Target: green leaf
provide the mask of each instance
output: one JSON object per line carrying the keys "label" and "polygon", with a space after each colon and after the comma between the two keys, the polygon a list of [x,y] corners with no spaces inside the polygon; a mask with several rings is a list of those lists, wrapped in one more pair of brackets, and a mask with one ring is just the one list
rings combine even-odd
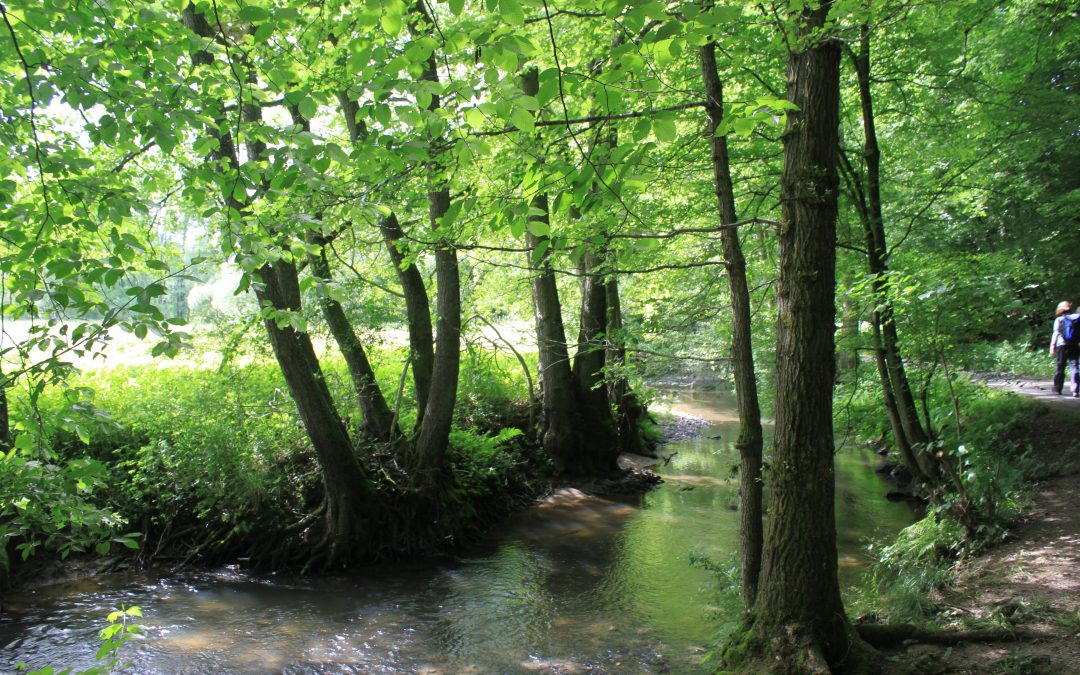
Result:
{"label": "green leaf", "polygon": [[248,5],[241,8],[237,15],[240,20],[254,23],[265,21],[270,18],[270,11],[264,8],[254,5]]}
{"label": "green leaf", "polygon": [[262,43],[267,41],[272,36],[275,31],[275,24],[268,22],[261,24],[255,32],[253,38],[256,43]]}
{"label": "green leaf", "polygon": [[540,220],[530,220],[527,224],[528,229],[535,237],[544,237],[550,235],[550,228],[549,224]]}
{"label": "green leaf", "polygon": [[674,121],[663,119],[655,119],[652,123],[653,132],[658,140],[664,142],[673,142],[677,137],[677,129]]}
{"label": "green leaf", "polygon": [[401,15],[391,11],[384,13],[380,19],[380,24],[385,32],[392,36],[396,36],[402,31],[403,23]]}
{"label": "green leaf", "polygon": [[466,123],[471,127],[478,130],[482,128],[486,122],[486,118],[482,112],[477,108],[469,108],[464,114]]}
{"label": "green leaf", "polygon": [[499,13],[502,19],[508,24],[512,26],[523,26],[525,18],[524,12],[518,0],[499,0]]}
{"label": "green leaf", "polygon": [[510,114],[510,121],[520,130],[526,132],[532,132],[535,128],[535,120],[533,114],[522,108],[515,107]]}
{"label": "green leaf", "polygon": [[465,0],[449,0],[449,7],[451,12],[456,16],[460,15],[464,8]]}
{"label": "green leaf", "polygon": [[549,248],[551,243],[549,239],[543,239],[538,242],[532,253],[532,261],[534,265],[540,263],[543,259]]}
{"label": "green leaf", "polygon": [[752,118],[738,117],[733,120],[733,128],[736,135],[743,137],[749,136],[753,131],[756,126],[756,122]]}
{"label": "green leaf", "polygon": [[310,96],[306,96],[301,99],[297,105],[299,112],[305,119],[310,120],[314,118],[318,110],[318,104]]}

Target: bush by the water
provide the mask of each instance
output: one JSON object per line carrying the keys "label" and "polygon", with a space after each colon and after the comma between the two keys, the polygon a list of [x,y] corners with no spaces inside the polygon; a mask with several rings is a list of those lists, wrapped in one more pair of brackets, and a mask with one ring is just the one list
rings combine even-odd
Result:
{"label": "bush by the water", "polygon": [[[114,544],[140,548],[143,558],[164,555],[210,561],[264,551],[266,541],[301,542],[298,524],[319,508],[322,493],[320,472],[277,365],[265,359],[247,359],[222,366],[176,362],[165,367],[125,366],[83,373],[66,388],[44,388],[33,397],[15,397],[13,404],[17,443],[0,464],[0,496],[7,507],[0,515],[0,538],[23,557],[40,550],[61,556],[95,549],[101,554]],[[446,499],[453,502],[457,528],[465,533],[490,517],[486,510],[508,508],[530,488],[525,477],[545,474],[544,461],[522,430],[509,425],[527,426],[526,385],[515,360],[477,351],[463,358],[461,394],[450,456],[456,481]],[[376,354],[377,375],[385,391],[396,392],[404,356],[399,349]],[[355,409],[347,372],[343,363],[331,360],[325,364],[328,382],[344,410]],[[405,387],[400,404],[402,428],[410,429],[414,419],[411,388]],[[376,463],[372,449],[361,447],[356,452],[363,463]],[[392,482],[390,474],[376,470],[371,473]],[[277,557],[290,547],[274,543]],[[260,564],[282,564],[278,557]]]}

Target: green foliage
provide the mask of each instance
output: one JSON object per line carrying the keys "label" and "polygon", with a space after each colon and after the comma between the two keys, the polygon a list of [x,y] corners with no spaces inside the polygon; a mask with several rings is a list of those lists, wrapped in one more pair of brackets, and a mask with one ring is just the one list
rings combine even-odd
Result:
{"label": "green foliage", "polygon": [[[128,367],[95,372],[84,379],[95,387],[94,409],[109,410],[112,423],[86,439],[60,429],[53,438],[62,457],[90,453],[99,485],[108,485],[108,502],[128,520],[146,523],[156,535],[187,530],[194,540],[216,535],[219,540],[250,540],[260,532],[273,531],[290,522],[296,509],[302,509],[304,495],[311,487],[311,468],[302,454],[306,441],[296,422],[294,406],[284,393],[278,370],[268,365],[254,364],[221,372],[210,368],[177,365],[164,370]],[[44,410],[60,402],[48,395],[41,403]]]}
{"label": "green foliage", "polygon": [[954,520],[946,516],[928,515],[901,531],[894,542],[886,545],[871,544],[870,551],[877,554],[877,561],[865,575],[862,586],[854,590],[848,606],[855,613],[875,614],[882,621],[892,623],[923,622],[934,610],[933,593],[947,585],[952,579],[955,560],[968,546],[965,529]]}
{"label": "green foliage", "polygon": [[456,479],[456,485],[469,501],[510,492],[506,489],[511,483],[531,473],[535,466],[529,467],[531,462],[521,430],[514,428],[505,428],[492,435],[472,430],[456,429],[450,433],[451,459]]}
{"label": "green foliage", "polygon": [[71,554],[92,550],[101,555],[108,553],[114,543],[129,548],[138,548],[139,533],[120,534],[127,520],[114,509],[102,495],[106,488],[109,471],[103,463],[86,457],[59,462],[28,457],[25,450],[16,447],[0,455],[0,547],[4,552],[0,567],[0,576],[8,571],[6,548],[11,544],[23,560],[40,550],[45,550],[66,559]]}
{"label": "green foliage", "polygon": [[99,631],[99,637],[102,643],[96,653],[95,658],[98,663],[93,667],[75,672],[70,668],[57,671],[52,665],[29,672],[27,663],[16,663],[15,667],[21,672],[25,670],[27,675],[103,675],[129,669],[132,665],[123,663],[119,656],[120,650],[127,642],[142,634],[142,629],[134,620],[142,616],[142,611],[137,605],[112,611],[107,617],[108,625]]}
{"label": "green foliage", "polygon": [[1050,380],[1054,371],[1054,360],[1041,345],[1034,348],[1026,341],[1020,342],[999,341],[975,343],[958,347],[953,353],[959,368],[976,372],[1003,373],[1041,377]]}

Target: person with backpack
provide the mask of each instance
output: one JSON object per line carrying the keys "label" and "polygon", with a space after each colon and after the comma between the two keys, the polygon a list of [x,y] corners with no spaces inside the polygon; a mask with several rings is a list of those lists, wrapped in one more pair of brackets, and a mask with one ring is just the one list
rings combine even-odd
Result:
{"label": "person with backpack", "polygon": [[1080,313],[1073,311],[1073,305],[1068,301],[1061,301],[1056,308],[1050,347],[1050,354],[1056,357],[1056,370],[1054,378],[1054,391],[1059,395],[1063,393],[1066,366],[1070,368],[1072,395],[1075,399],[1080,397]]}

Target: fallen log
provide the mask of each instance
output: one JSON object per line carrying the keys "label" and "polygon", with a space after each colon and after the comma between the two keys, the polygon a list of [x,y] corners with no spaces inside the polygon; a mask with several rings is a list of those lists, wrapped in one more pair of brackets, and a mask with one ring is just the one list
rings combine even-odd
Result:
{"label": "fallen log", "polygon": [[879,648],[895,647],[910,641],[938,645],[953,645],[968,642],[1011,642],[1037,640],[1048,636],[1041,633],[1017,629],[942,630],[944,631],[922,629],[911,624],[856,624],[855,628],[862,639],[873,646]]}

